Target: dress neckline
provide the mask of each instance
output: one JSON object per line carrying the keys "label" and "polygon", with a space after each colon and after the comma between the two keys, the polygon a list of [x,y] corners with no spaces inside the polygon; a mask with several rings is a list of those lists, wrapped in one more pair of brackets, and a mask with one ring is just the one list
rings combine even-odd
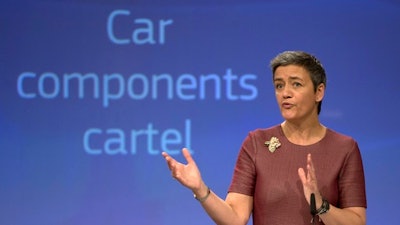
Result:
{"label": "dress neckline", "polygon": [[287,137],[284,132],[281,123],[279,126],[278,124],[278,129],[281,136],[283,137],[286,142],[291,144],[292,145],[302,147],[311,147],[319,144],[325,140],[328,135],[328,134],[330,131],[330,129],[326,127],[325,129],[325,133],[323,137],[321,139],[314,143],[306,145],[297,144],[290,141]]}

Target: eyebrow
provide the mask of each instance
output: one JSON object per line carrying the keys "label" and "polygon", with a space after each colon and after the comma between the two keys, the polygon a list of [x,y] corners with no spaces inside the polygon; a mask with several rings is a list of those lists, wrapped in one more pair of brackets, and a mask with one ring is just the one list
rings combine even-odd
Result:
{"label": "eyebrow", "polygon": [[[289,80],[299,80],[303,81],[303,79],[297,76],[289,76]],[[274,81],[281,81],[284,79],[280,78],[274,78]]]}

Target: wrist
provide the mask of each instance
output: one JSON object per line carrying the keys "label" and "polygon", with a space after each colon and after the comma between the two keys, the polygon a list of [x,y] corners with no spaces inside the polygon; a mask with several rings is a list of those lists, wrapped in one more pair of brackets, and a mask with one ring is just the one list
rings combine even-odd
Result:
{"label": "wrist", "polygon": [[316,215],[321,215],[328,212],[330,208],[330,204],[329,203],[326,199],[322,198],[322,203],[320,207],[320,208],[317,209],[317,211]]}
{"label": "wrist", "polygon": [[205,201],[209,196],[211,192],[210,188],[208,186],[204,186],[206,187],[206,191],[205,194],[200,194],[202,195],[194,193],[193,194],[194,198],[200,202],[201,203]]}
{"label": "wrist", "polygon": [[195,187],[191,188],[191,191],[197,196],[204,196],[207,192],[207,191],[208,186],[203,182],[205,181],[201,181],[198,186],[197,184]]}

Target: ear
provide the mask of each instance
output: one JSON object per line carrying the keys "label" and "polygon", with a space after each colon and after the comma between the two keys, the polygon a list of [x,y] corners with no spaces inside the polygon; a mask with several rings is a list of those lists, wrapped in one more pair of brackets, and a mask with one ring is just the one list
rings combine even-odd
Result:
{"label": "ear", "polygon": [[321,83],[322,84],[319,84],[316,90],[315,97],[316,102],[321,102],[323,100],[325,92],[325,84]]}

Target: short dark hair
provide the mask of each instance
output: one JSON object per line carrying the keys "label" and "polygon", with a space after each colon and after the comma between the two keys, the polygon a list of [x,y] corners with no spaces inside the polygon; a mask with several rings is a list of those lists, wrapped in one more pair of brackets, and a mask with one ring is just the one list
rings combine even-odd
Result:
{"label": "short dark hair", "polygon": [[[308,71],[314,87],[314,91],[316,91],[318,86],[322,83],[326,86],[326,74],[324,69],[320,61],[314,56],[308,53],[301,51],[286,51],[279,54],[273,59],[271,60],[270,65],[274,80],[276,69],[281,66],[294,65],[300,66]],[[322,99],[318,106],[318,115],[321,110]]]}

